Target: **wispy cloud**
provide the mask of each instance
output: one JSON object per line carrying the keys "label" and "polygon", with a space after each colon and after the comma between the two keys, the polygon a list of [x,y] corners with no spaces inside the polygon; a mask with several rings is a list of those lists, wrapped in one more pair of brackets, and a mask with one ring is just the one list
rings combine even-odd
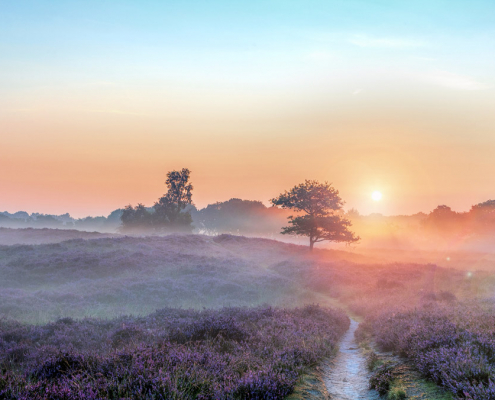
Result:
{"label": "wispy cloud", "polygon": [[422,76],[422,79],[427,82],[452,89],[459,90],[480,90],[487,89],[490,87],[483,83],[479,82],[472,78],[468,76],[461,75],[446,71],[439,71]]}
{"label": "wispy cloud", "polygon": [[400,48],[419,47],[424,46],[424,43],[420,41],[402,38],[382,37],[377,37],[366,35],[355,35],[347,40],[352,44],[361,47],[393,48]]}

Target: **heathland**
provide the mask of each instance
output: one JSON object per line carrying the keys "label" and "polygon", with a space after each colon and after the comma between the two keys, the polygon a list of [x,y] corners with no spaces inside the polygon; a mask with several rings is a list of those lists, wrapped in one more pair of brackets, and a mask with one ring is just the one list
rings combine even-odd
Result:
{"label": "heathland", "polygon": [[[393,363],[380,361],[380,351],[395,352],[403,363],[431,382],[443,387],[456,398],[492,399],[495,374],[495,315],[492,302],[495,280],[489,257],[477,268],[471,260],[480,260],[475,253],[442,264],[403,262],[413,252],[380,254],[316,248],[311,254],[305,246],[272,240],[223,234],[215,236],[199,235],[133,236],[44,229],[3,229],[0,233],[0,316],[0,362],[2,366],[0,393],[6,399],[53,399],[252,398],[267,399],[284,398],[300,385],[303,379],[337,351],[339,339],[349,327],[348,314],[362,321],[356,335],[368,350],[372,372],[371,387],[390,395],[400,392],[400,367]],[[398,262],[383,261],[396,255]]]}

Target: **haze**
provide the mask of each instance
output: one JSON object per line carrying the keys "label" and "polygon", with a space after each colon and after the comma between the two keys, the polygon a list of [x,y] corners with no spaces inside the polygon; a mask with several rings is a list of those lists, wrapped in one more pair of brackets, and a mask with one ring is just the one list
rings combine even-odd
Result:
{"label": "haze", "polygon": [[495,1],[290,0],[210,1],[0,0],[0,399],[142,400],[363,399],[495,400],[495,82]]}

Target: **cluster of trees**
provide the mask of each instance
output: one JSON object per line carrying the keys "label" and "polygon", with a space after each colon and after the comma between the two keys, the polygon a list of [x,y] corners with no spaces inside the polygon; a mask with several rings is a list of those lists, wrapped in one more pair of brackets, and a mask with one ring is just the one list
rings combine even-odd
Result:
{"label": "cluster of trees", "polygon": [[120,215],[123,209],[119,209],[114,211],[106,217],[101,216],[97,217],[73,218],[68,213],[60,215],[56,215],[35,213],[29,214],[25,211],[21,211],[14,213],[0,212],[0,227],[11,228],[39,228],[66,229],[74,229],[86,231],[113,232],[121,225]]}
{"label": "cluster of trees", "polygon": [[190,210],[186,208],[192,205],[192,195],[193,185],[189,183],[190,175],[190,171],[185,168],[180,171],[172,171],[168,173],[166,183],[168,190],[166,194],[159,198],[151,208],[146,208],[143,204],[139,204],[135,207],[129,205],[125,207],[121,216],[122,226],[123,231],[187,232],[192,232],[193,228]]}
{"label": "cluster of trees", "polygon": [[[281,234],[308,236],[311,251],[315,243],[323,241],[330,241],[351,243],[360,240],[348,229],[351,225],[350,221],[342,216],[343,201],[339,196],[339,192],[326,182],[320,183],[316,181],[306,180],[305,182],[271,200],[272,206],[295,211],[297,216],[288,216],[289,226],[283,227]],[[191,232],[193,228],[191,211],[195,210],[199,214],[192,206],[192,192],[193,186],[189,182],[190,170],[185,168],[180,171],[172,171],[168,173],[166,183],[168,190],[166,194],[157,200],[152,208],[147,208],[142,204],[138,204],[135,208],[131,205],[126,206],[121,216],[124,231]],[[203,226],[207,225],[216,229],[230,228],[240,221],[246,226],[247,219],[237,220],[235,213],[241,208],[247,209],[249,214],[266,214],[267,209],[261,202],[253,201],[243,201],[239,199],[232,199],[227,202],[214,204],[207,207],[202,214],[203,220]],[[219,215],[228,216],[220,220]]]}
{"label": "cluster of trees", "polygon": [[[190,182],[190,170],[185,168],[180,171],[172,171],[167,174],[167,193],[158,199],[152,207],[147,207],[142,204],[135,206],[129,205],[122,209],[115,210],[107,217],[91,217],[75,220],[67,214],[60,216],[51,216],[38,214],[31,216],[22,212],[7,215],[0,212],[0,227],[3,220],[30,221],[37,221],[37,227],[68,228],[77,228],[83,230],[100,230],[111,225],[115,230],[119,225],[122,231],[140,233],[158,232],[162,233],[175,232],[193,232],[193,219],[199,232],[216,234],[221,233],[272,235],[278,232],[285,219],[289,218],[289,226],[282,228],[282,234],[305,236],[309,237],[311,250],[315,243],[325,240],[350,243],[359,240],[349,229],[351,223],[343,217],[342,208],[343,203],[337,191],[327,183],[320,184],[316,181],[306,181],[272,200],[272,207],[266,207],[262,202],[237,199],[211,204],[201,210],[197,210],[192,203],[192,194],[193,186]],[[288,210],[292,211],[297,215],[291,216]]]}
{"label": "cluster of trees", "polygon": [[472,206],[469,212],[456,212],[446,205],[441,205],[436,208],[429,214],[425,218],[423,224],[426,229],[443,233],[458,234],[474,234],[472,233],[483,234],[490,233],[495,231],[495,200],[489,200]]}
{"label": "cluster of trees", "polygon": [[211,234],[225,233],[236,234],[260,235],[271,236],[278,232],[281,226],[287,217],[288,213],[276,207],[267,207],[260,201],[244,200],[237,198],[233,198],[227,201],[210,204],[206,207],[200,210],[194,208],[191,212],[195,227],[200,233]]}
{"label": "cluster of trees", "polygon": [[[167,174],[167,193],[158,199],[152,207],[146,207],[142,204],[115,210],[107,217],[89,217],[75,220],[69,214],[54,215],[0,212],[0,227],[22,228],[26,227],[92,230],[113,232],[117,229],[127,232],[192,232],[194,228],[199,233],[216,234],[225,233],[272,236],[277,233],[308,237],[310,248],[316,243],[323,241],[354,243],[360,239],[350,229],[352,222],[364,237],[364,241],[386,234],[424,237],[430,235],[441,237],[486,237],[495,233],[495,199],[474,205],[469,212],[456,212],[446,205],[440,205],[428,214],[420,213],[409,216],[393,216],[387,217],[377,214],[362,217],[354,208],[345,213],[342,209],[343,203],[338,191],[329,184],[308,180],[270,200],[272,207],[267,207],[261,202],[234,198],[227,201],[214,203],[200,210],[196,209],[192,202],[192,185],[190,181],[190,171],[185,168],[180,171],[172,171]],[[288,224],[280,229],[287,218]]]}

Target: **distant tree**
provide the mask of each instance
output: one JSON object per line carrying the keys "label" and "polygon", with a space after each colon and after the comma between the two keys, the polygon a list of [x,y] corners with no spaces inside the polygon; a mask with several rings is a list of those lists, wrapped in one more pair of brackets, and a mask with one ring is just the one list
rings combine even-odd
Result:
{"label": "distant tree", "polygon": [[275,207],[266,207],[261,201],[245,200],[237,198],[233,198],[227,201],[210,204],[206,207],[200,210],[194,211],[193,218],[196,227],[210,234],[229,233],[234,234],[271,235],[279,229],[280,225],[286,218],[287,212]]}
{"label": "distant tree", "polygon": [[118,223],[121,219],[121,217],[123,213],[123,209],[116,209],[109,214],[107,218],[108,223]]}
{"label": "distant tree", "polygon": [[141,204],[134,208],[130,205],[126,206],[122,212],[120,217],[123,230],[153,231],[187,232],[191,232],[193,228],[191,214],[187,208],[192,204],[192,193],[193,185],[189,183],[190,171],[184,168],[180,171],[172,171],[168,173],[166,183],[168,190],[166,194],[157,200],[152,208],[147,208]]}
{"label": "distant tree", "polygon": [[491,216],[495,215],[495,200],[487,200],[486,202],[480,203],[476,205],[473,205],[470,211],[474,213],[478,212],[487,215],[491,215]]}
{"label": "distant tree", "polygon": [[306,180],[305,182],[296,186],[275,198],[271,200],[272,205],[287,209],[290,209],[303,214],[296,216],[288,216],[290,226],[282,227],[282,234],[296,235],[301,236],[308,236],[310,241],[310,250],[313,250],[314,243],[325,241],[330,241],[351,243],[360,240],[347,228],[351,226],[351,222],[338,214],[342,209],[344,203],[339,196],[339,192],[326,182],[320,183],[314,180]]}
{"label": "distant tree", "polygon": [[471,210],[469,212],[469,216],[474,230],[481,230],[483,231],[488,229],[491,230],[495,229],[495,200],[489,200],[482,203],[477,204],[472,206]]}
{"label": "distant tree", "polygon": [[122,213],[121,218],[124,230],[130,230],[134,231],[139,230],[150,230],[152,226],[151,214],[143,204],[139,203],[136,207],[129,205],[125,207]]}
{"label": "distant tree", "polygon": [[35,221],[35,225],[39,227],[48,227],[46,228],[53,227],[51,228],[62,226],[62,222],[56,218],[52,215],[38,214],[37,213]]}
{"label": "distant tree", "polygon": [[191,232],[193,228],[191,214],[186,209],[187,206],[192,204],[192,195],[193,185],[189,183],[190,173],[189,169],[184,168],[180,171],[172,171],[168,173],[166,183],[168,190],[166,194],[159,199],[154,205],[153,224],[157,230],[162,230],[185,231]]}
{"label": "distant tree", "polygon": [[92,230],[101,231],[101,229],[105,223],[106,222],[106,218],[102,216],[97,217],[93,217],[89,216],[84,218],[76,220],[75,222],[75,226],[77,229],[86,230]]}
{"label": "distant tree", "polygon": [[346,212],[346,216],[352,219],[356,219],[360,217],[360,214],[358,210],[354,208],[352,208]]}
{"label": "distant tree", "polygon": [[428,215],[423,222],[426,227],[440,232],[445,235],[456,235],[463,230],[463,215],[452,210],[449,206],[445,205],[439,205],[431,212]]}
{"label": "distant tree", "polygon": [[122,222],[121,217],[123,213],[123,209],[120,208],[113,211],[106,217],[104,222],[103,223],[101,229],[103,231],[113,232],[114,231],[120,227]]}

